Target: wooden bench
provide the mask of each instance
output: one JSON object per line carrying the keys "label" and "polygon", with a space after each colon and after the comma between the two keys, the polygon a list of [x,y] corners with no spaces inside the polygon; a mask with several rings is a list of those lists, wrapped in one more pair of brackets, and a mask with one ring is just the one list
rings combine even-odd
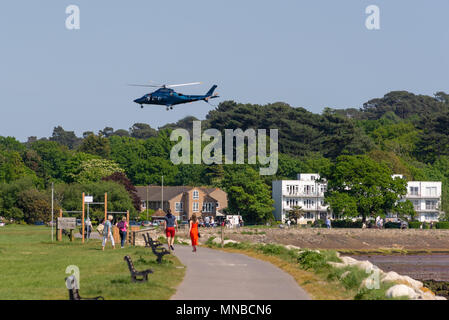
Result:
{"label": "wooden bench", "polygon": [[170,254],[170,252],[164,248],[160,242],[152,239],[149,233],[148,234],[147,232],[146,237],[144,233],[143,235],[146,245],[146,247],[150,247],[151,248],[153,253],[157,256],[157,261],[159,264],[162,263],[162,259],[164,255],[169,254]]}
{"label": "wooden bench", "polygon": [[142,234],[143,237],[145,242],[145,247],[149,247],[154,246],[158,247],[163,245],[162,243],[157,240],[153,240],[148,232],[145,236],[145,234]]}
{"label": "wooden bench", "polygon": [[[137,271],[134,266],[134,265],[130,256],[125,256],[124,259],[125,260],[127,261],[129,270],[130,270],[132,281],[134,282],[141,281],[139,282],[147,281],[148,279],[148,274],[154,272],[150,269],[149,269],[142,271]],[[143,277],[140,279],[136,278],[138,277]]]}
{"label": "wooden bench", "polygon": [[79,291],[76,287],[76,279],[74,275],[68,276],[70,277],[65,278],[67,288],[68,288],[69,295],[69,299],[72,300],[103,300],[105,299],[101,296],[99,296],[92,298],[82,298],[79,293]]}

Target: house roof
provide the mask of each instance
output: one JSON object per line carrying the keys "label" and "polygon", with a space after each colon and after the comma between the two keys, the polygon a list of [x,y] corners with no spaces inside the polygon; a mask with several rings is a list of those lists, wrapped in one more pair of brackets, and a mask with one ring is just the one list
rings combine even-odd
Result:
{"label": "house roof", "polygon": [[161,217],[165,217],[166,213],[163,210],[159,209],[155,211],[152,215],[153,218],[157,217],[157,218]]}
{"label": "house roof", "polygon": [[[187,192],[193,189],[200,189],[206,194],[210,196],[209,194],[218,188],[205,187],[183,186],[164,186],[163,191],[163,201],[167,201],[185,192]],[[162,197],[162,190],[161,186],[155,186],[149,185],[151,186],[136,186],[137,191],[138,195],[142,201],[147,201],[147,193],[148,195],[148,201],[161,201]]]}

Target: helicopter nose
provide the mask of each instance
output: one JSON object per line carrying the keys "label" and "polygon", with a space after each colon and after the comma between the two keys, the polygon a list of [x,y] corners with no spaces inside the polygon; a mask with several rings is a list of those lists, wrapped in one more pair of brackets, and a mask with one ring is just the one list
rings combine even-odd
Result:
{"label": "helicopter nose", "polygon": [[138,104],[141,104],[142,100],[142,98],[137,98],[139,99],[135,99],[134,102]]}

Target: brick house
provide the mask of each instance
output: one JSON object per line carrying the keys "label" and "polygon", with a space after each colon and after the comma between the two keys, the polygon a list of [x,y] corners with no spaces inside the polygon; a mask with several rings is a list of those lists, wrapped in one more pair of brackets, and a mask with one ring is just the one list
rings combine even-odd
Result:
{"label": "brick house", "polygon": [[218,188],[183,186],[164,186],[163,191],[163,201],[162,198],[162,190],[161,186],[153,186],[137,186],[136,188],[141,201],[141,211],[146,210],[148,204],[149,209],[155,210],[162,209],[165,211],[169,207],[173,214],[181,220],[188,220],[194,213],[198,216],[215,216],[227,207],[227,193]]}

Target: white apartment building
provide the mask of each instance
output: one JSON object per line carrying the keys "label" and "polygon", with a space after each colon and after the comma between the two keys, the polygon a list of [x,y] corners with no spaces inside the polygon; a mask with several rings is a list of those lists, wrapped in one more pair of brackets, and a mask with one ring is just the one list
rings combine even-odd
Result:
{"label": "white apartment building", "polygon": [[327,181],[322,181],[321,183],[319,174],[313,173],[302,173],[297,175],[297,180],[280,180],[272,181],[272,198],[274,201],[274,215],[276,220],[284,221],[288,217],[288,213],[294,206],[300,206],[304,212],[304,217],[306,221],[312,221],[316,219],[325,219],[327,212],[328,206],[324,205],[324,194],[327,189]]}
{"label": "white apartment building", "polygon": [[[417,213],[416,219],[424,222],[438,221],[440,215],[442,214],[441,207],[442,182],[438,181],[408,181],[407,186],[407,193],[405,196],[405,200],[410,200],[413,204],[414,208]],[[403,178],[403,175],[393,175],[393,178],[398,177]]]}
{"label": "white apartment building", "polygon": [[[282,180],[272,181],[272,198],[274,201],[274,215],[276,220],[284,221],[288,216],[288,211],[296,206],[300,206],[304,212],[304,217],[306,221],[312,221],[318,219],[324,219],[328,213],[328,206],[324,205],[324,194],[327,189],[327,181],[321,181],[319,174],[309,173],[297,174],[297,180]],[[407,193],[404,199],[412,202],[417,213],[416,219],[420,221],[437,221],[442,213],[441,208],[442,181],[409,181],[407,184]],[[403,175],[393,175],[393,178],[398,177],[403,178]],[[390,214],[386,218],[393,218],[396,216]],[[331,213],[330,218],[336,218]]]}

